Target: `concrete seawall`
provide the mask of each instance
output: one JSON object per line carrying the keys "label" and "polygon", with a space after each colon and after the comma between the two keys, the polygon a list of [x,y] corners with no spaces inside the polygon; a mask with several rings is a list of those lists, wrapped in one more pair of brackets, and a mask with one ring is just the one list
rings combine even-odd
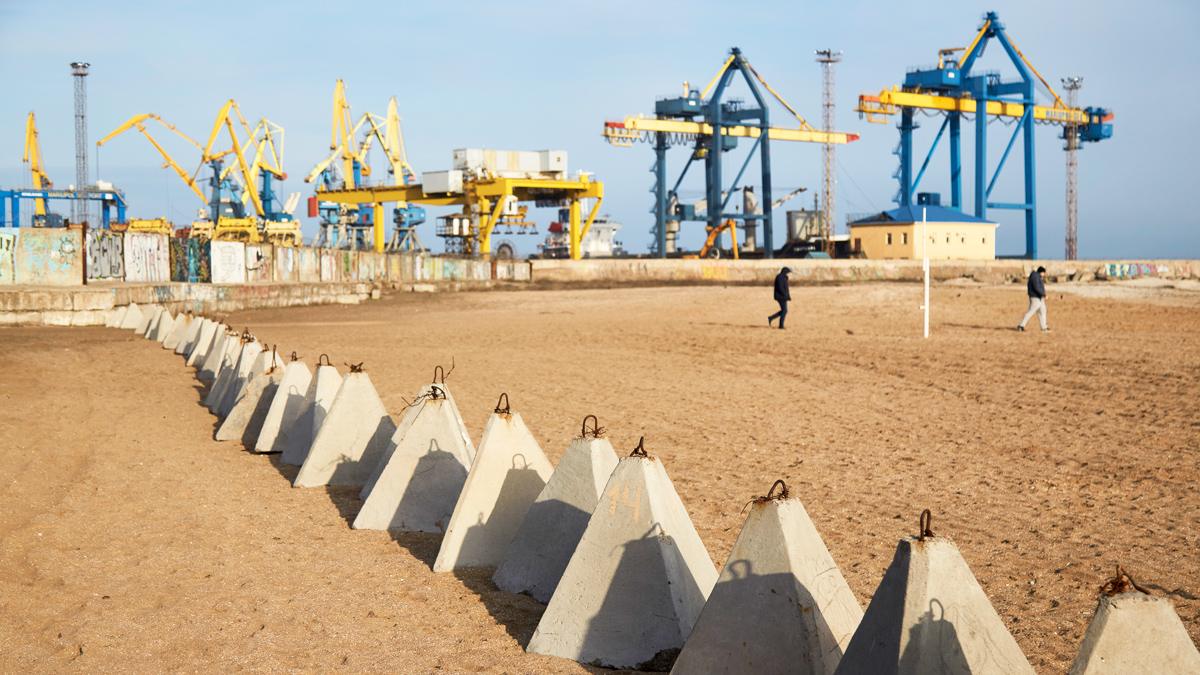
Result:
{"label": "concrete seawall", "polygon": [[154,304],[162,305],[174,312],[190,310],[199,313],[224,313],[243,309],[323,304],[356,304],[372,296],[372,284],[363,282],[342,283],[276,283],[245,285],[221,285],[178,283],[150,284],[111,283],[71,288],[55,288],[24,286],[0,286],[0,325],[9,324],[74,326],[103,325],[106,312],[114,307],[135,303],[144,306]]}
{"label": "concrete seawall", "polygon": [[[920,281],[922,277],[922,261],[902,260],[824,260],[790,259],[757,260],[643,259],[625,259],[551,260],[531,260],[533,281],[537,284],[571,285],[672,284],[768,284],[782,265],[790,266],[794,283],[841,283],[871,281]],[[952,261],[931,261],[931,274],[935,281],[963,278],[992,283],[1022,280],[1038,265],[1044,265],[1051,280],[1098,280],[1155,277],[1171,279],[1200,279],[1200,260],[1108,261],[1038,261],[1016,260]]]}

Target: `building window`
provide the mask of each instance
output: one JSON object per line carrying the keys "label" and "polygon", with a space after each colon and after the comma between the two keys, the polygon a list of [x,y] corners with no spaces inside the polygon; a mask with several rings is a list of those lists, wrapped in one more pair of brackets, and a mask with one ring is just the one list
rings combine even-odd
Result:
{"label": "building window", "polygon": [[946,244],[950,244],[950,242],[951,240],[949,235],[947,235],[946,238]]}
{"label": "building window", "polygon": [[886,233],[886,244],[888,245],[892,245],[893,241],[893,237],[892,233],[888,232],[890,233]]}
{"label": "building window", "polygon": [[981,243],[985,244],[987,243],[987,239],[985,235],[984,237],[981,238]]}
{"label": "building window", "polygon": [[854,241],[854,249],[857,253],[861,251],[861,238],[855,238]]}
{"label": "building window", "polygon": [[901,234],[901,243],[907,245],[908,243],[908,232],[907,234],[906,232]]}

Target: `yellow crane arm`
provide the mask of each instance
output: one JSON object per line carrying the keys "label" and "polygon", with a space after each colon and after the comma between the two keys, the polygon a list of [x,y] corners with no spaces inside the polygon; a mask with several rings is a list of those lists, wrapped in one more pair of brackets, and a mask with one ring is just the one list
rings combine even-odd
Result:
{"label": "yellow crane arm", "polygon": [[181,178],[188,187],[203,203],[207,204],[207,199],[197,185],[193,176],[181,167],[168,152],[154,137],[146,127],[145,122],[149,120],[154,120],[198,148],[199,144],[174,126],[153,113],[146,113],[133,116],[97,142],[98,147],[131,129],[135,130],[142,134],[161,156],[164,162],[164,168],[170,168]]}
{"label": "yellow crane arm", "polygon": [[[237,164],[244,183],[244,189],[254,206],[256,214],[261,217],[266,215],[254,179],[254,175],[247,164],[244,155],[239,152],[234,152]],[[224,122],[234,149],[241,146],[231,116],[225,115]]]}
{"label": "yellow crane arm", "polygon": [[386,139],[385,150],[388,154],[390,162],[393,168],[394,179],[397,185],[401,185],[407,182],[406,176],[415,176],[415,172],[409,163],[407,157],[398,109],[398,104],[396,98],[392,97],[389,102],[385,125],[385,133]]}
{"label": "yellow crane arm", "polygon": [[[605,122],[604,135],[612,144],[625,145],[637,137],[640,132],[658,132],[687,134],[701,136],[713,134],[713,126],[706,123],[678,120],[637,117],[630,117],[621,122]],[[860,139],[858,134],[841,132],[828,132],[812,129],[797,129],[768,127],[768,138],[773,141],[810,142],[828,144],[846,144]],[[758,138],[761,134],[761,128],[752,126],[736,125],[721,128],[723,135],[737,137]]]}
{"label": "yellow crane arm", "polygon": [[[32,111],[27,115],[23,154],[23,161],[29,165],[32,176],[32,183],[34,188],[39,190],[52,188],[52,182],[43,169],[40,146],[36,126],[35,115]],[[46,216],[46,209],[45,200],[38,197],[35,201],[35,216]]]}
{"label": "yellow crane arm", "polygon": [[[977,111],[977,102],[972,98],[961,98],[906,91],[896,88],[882,91],[876,96],[860,94],[857,110],[870,122],[886,123],[886,116],[893,115],[902,107],[908,107],[947,112],[956,112],[972,114]],[[1032,113],[1035,120],[1058,124],[1085,124],[1090,120],[1086,110],[1076,108],[1035,106]],[[1004,101],[988,100],[986,108],[987,115],[1020,118],[1024,116],[1025,108],[1024,104]]]}
{"label": "yellow crane arm", "polygon": [[138,124],[136,127],[156,149],[162,156],[166,166],[174,170],[203,203],[207,204],[207,199],[190,175],[170,156],[166,149],[161,146],[145,128],[144,125]]}
{"label": "yellow crane arm", "polygon": [[166,121],[159,116],[153,113],[144,113],[132,117],[97,142],[97,146],[101,146],[112,139],[147,120],[151,120],[155,121],[193,146],[198,149],[202,149],[201,145],[195,140],[181,131],[174,125]]}
{"label": "yellow crane arm", "polygon": [[309,184],[316,180],[319,175],[342,154],[342,147],[337,145],[329,156],[317,164],[304,180]]}

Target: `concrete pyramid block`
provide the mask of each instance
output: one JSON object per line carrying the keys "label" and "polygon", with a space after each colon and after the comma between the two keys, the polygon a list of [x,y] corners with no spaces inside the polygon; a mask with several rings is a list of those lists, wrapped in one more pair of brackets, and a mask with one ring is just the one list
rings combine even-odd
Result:
{"label": "concrete pyramid block", "polygon": [[169,334],[165,336],[162,342],[163,348],[174,351],[184,339],[194,321],[192,315],[184,313],[176,315],[174,324]]}
{"label": "concrete pyramid block", "polygon": [[[470,459],[474,458],[474,447],[469,438],[451,390],[445,385],[444,375],[440,366],[435,372],[434,382],[423,386],[419,389],[414,401],[403,409],[400,422],[381,460],[372,473],[360,492],[360,498],[366,500],[397,447],[397,442],[408,430],[422,409],[420,405],[427,399],[446,399],[450,410],[456,418],[459,427],[467,439],[467,447],[471,448]],[[469,470],[470,460],[465,465]],[[439,372],[442,379],[438,382]]]}
{"label": "concrete pyramid block", "polygon": [[262,346],[252,339],[247,340],[243,337],[226,341],[226,352],[221,361],[221,367],[205,402],[211,412],[220,415],[226,395],[237,379],[240,373],[248,373],[250,366],[253,361],[262,350]]}
{"label": "concrete pyramid block", "polygon": [[200,335],[204,328],[209,322],[208,318],[193,315],[185,333],[175,348],[175,353],[183,356],[186,361],[199,339]]}
{"label": "concrete pyramid block", "polygon": [[1026,673],[1032,675],[1034,671],[1000,618],[952,541],[932,534],[924,520],[927,512],[922,517],[922,536],[902,538],[890,564],[841,660],[836,673],[843,674],[871,673],[905,675],[928,675],[967,673],[977,675]]}
{"label": "concrete pyramid block", "polygon": [[281,426],[280,434],[282,438],[277,444],[282,443],[283,447],[281,461],[286,464],[297,466],[303,465],[310,448],[326,418],[342,382],[342,377],[334,366],[330,364],[326,356],[322,355],[318,362],[318,367],[311,380],[305,395],[304,407],[296,423],[289,426]]}
{"label": "concrete pyramid block", "polygon": [[326,417],[321,424],[294,482],[295,487],[315,487],[327,485],[362,486],[382,456],[396,427],[386,410],[367,373],[352,369],[343,379]]}
{"label": "concrete pyramid block", "polygon": [[137,332],[145,338],[149,339],[150,333],[157,324],[161,317],[164,310],[163,307],[155,305],[150,308],[148,312],[143,313],[142,323],[138,327]]}
{"label": "concrete pyramid block", "polygon": [[135,303],[131,303],[126,306],[126,310],[118,327],[123,329],[132,330],[136,330],[141,325],[143,318],[143,310]]}
{"label": "concrete pyramid block", "polygon": [[123,320],[125,314],[128,310],[128,306],[124,306],[120,307],[115,307],[107,311],[105,317],[105,327],[119,327]]}
{"label": "concrete pyramid block", "polygon": [[607,485],[526,650],[605,667],[664,670],[683,646],[717,578],[716,569],[659,459],[646,456],[640,445],[635,455],[620,460]]}
{"label": "concrete pyramid block", "polygon": [[1068,675],[1123,675],[1131,673],[1152,673],[1166,675],[1200,674],[1200,654],[1168,598],[1152,596],[1141,590],[1118,568],[1117,577],[1107,583],[1101,593],[1095,614],[1086,631],[1081,648]]}
{"label": "concrete pyramid block", "polygon": [[494,567],[500,564],[508,547],[532,505],[552,474],[553,467],[524,423],[519,413],[511,412],[505,394],[495,411],[488,419],[481,440],[449,522],[433,567],[434,572],[446,572],[461,568]]}
{"label": "concrete pyramid block", "polygon": [[175,327],[176,319],[169,311],[164,310],[149,335],[149,339],[162,344],[173,331]]}
{"label": "concrete pyramid block", "polygon": [[205,360],[210,356],[210,351],[217,347],[224,334],[224,326],[211,320],[205,319],[205,323],[201,327],[196,341],[188,348],[186,365],[196,368],[198,378],[204,366]]}
{"label": "concrete pyramid block", "polygon": [[[217,441],[240,440],[246,449],[253,449],[278,386],[283,377],[284,371],[282,366],[270,367],[272,352],[263,352],[258,358],[245,383],[241,388],[232,406],[213,436]],[[267,364],[265,370],[259,370],[260,363]]]}
{"label": "concrete pyramid block", "polygon": [[407,408],[376,471],[363,489],[364,503],[353,523],[354,529],[362,529],[445,532],[475,456],[475,450],[453,399],[443,384],[424,385],[413,404]]}
{"label": "concrete pyramid block", "polygon": [[243,390],[254,375],[264,373],[276,368],[282,368],[284,363],[274,350],[267,350],[265,346],[260,344],[257,350],[244,350],[237,366],[235,375],[219,404],[217,414],[222,418],[228,416],[236,403],[241,397]]}
{"label": "concrete pyramid block", "polygon": [[673,668],[675,674],[721,672],[728,673],[795,673],[809,675],[832,675],[864,614],[799,499],[788,498],[786,485],[778,480],[766,497],[756,498],[749,506],[750,511],[723,570]]}
{"label": "concrete pyramid block", "polygon": [[280,430],[296,424],[304,412],[307,392],[312,380],[312,371],[293,353],[293,360],[287,364],[272,397],[270,404],[255,442],[254,451],[260,453],[283,452],[284,436]]}
{"label": "concrete pyramid block", "polygon": [[550,600],[585,529],[603,490],[618,462],[617,456],[610,442],[598,435],[599,429],[587,430],[586,425],[581,436],[572,441],[547,483],[530,508],[493,577],[498,589],[515,593],[526,593],[544,604]]}
{"label": "concrete pyramid block", "polygon": [[144,337],[152,322],[156,321],[162,310],[161,306],[151,305],[146,307],[142,307],[139,322],[134,329],[137,334]]}
{"label": "concrete pyramid block", "polygon": [[196,357],[194,361],[190,355],[188,360],[192,360],[192,365],[196,368],[198,380],[211,380],[214,373],[212,366],[218,358],[217,354],[224,352],[224,345],[228,332],[228,327],[223,324],[218,323],[214,326],[213,335],[203,354],[192,354]]}

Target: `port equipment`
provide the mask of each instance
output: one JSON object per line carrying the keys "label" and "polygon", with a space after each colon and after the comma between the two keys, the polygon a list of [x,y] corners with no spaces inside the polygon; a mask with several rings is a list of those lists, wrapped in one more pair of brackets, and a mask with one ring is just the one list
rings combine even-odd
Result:
{"label": "port equipment", "polygon": [[[126,204],[124,193],[116,188],[99,185],[92,188],[81,190],[29,189],[0,189],[0,227],[20,227],[20,200],[51,200],[90,201],[99,202],[101,206],[101,227],[107,229],[115,222],[120,222],[125,220]],[[52,213],[48,213],[45,220],[40,222],[46,226],[57,226],[62,221]],[[6,200],[9,204],[8,211],[10,219],[5,221],[3,204]],[[111,218],[114,207],[116,211],[116,221]],[[39,221],[35,219],[34,224],[38,225]]]}
{"label": "port equipment", "polygon": [[73,208],[78,201],[94,201],[100,203],[101,228],[109,228],[112,222],[112,209],[116,210],[118,222],[125,219],[126,204],[124,194],[119,190],[105,183],[89,188],[77,187],[69,190],[53,189],[53,183],[44,169],[34,111],[27,115],[24,135],[23,162],[30,166],[32,189],[0,189],[0,227],[21,227],[21,200],[29,200],[34,202],[32,224],[36,227],[59,227],[63,225],[62,217],[48,210],[48,200],[70,200]]}
{"label": "port equipment", "polygon": [[[44,170],[42,164],[41,153],[36,124],[35,113],[31,111],[28,114],[26,122],[23,155],[23,162],[29,165],[32,178],[32,184],[35,190],[47,190],[53,187],[52,182]],[[47,214],[45,200],[38,197],[35,201],[35,223],[39,225],[44,224]]]}
{"label": "port equipment", "polygon": [[[740,254],[736,231],[737,220],[727,218],[716,230],[706,226],[707,237],[705,242],[697,254],[685,256],[687,258],[720,258],[721,250],[718,245],[721,234],[727,230],[731,233],[731,252],[733,259],[740,259]],[[800,187],[775,200],[771,204],[771,208],[775,209],[808,189],[804,187]]]}
{"label": "port equipment", "polygon": [[[636,141],[644,141],[654,146],[655,202],[652,211],[655,215],[653,249],[659,257],[666,257],[668,221],[706,221],[708,231],[718,230],[726,219],[741,219],[747,227],[747,239],[754,237],[754,226],[762,224],[765,256],[774,257],[772,208],[765,208],[763,214],[726,212],[729,199],[739,187],[743,174],[757,151],[761,163],[762,199],[764,204],[772,204],[771,189],[770,141],[780,141],[843,144],[858,140],[858,134],[819,130],[810,124],[761,77],[738,48],[734,47],[717,73],[703,90],[691,89],[685,82],[682,96],[659,99],[655,105],[655,118],[640,116],[605,122],[603,136],[614,146],[629,147]],[[703,214],[697,204],[678,204],[677,190],[695,160],[703,160],[705,165],[706,198]],[[752,140],[752,146],[729,188],[724,188],[722,155],[735,148],[741,138]],[[693,148],[688,160],[672,188],[667,186],[667,149],[673,145],[687,145]],[[771,127],[767,102],[759,85],[795,118],[799,128]],[[726,97],[728,87],[738,75],[745,81],[757,107]]]}
{"label": "port equipment", "polygon": [[[283,245],[299,244],[300,238],[299,223],[289,214],[298,199],[297,194],[279,211],[272,181],[287,178],[283,168],[283,128],[264,118],[252,129],[246,121],[235,101],[230,99],[220,109],[206,144],[201,144],[156,114],[146,113],[133,116],[97,142],[99,147],[131,129],[140,132],[162,157],[164,168],[171,168],[204,206],[201,218],[191,223],[190,236],[257,243],[264,240]],[[149,122],[157,123],[200,151],[200,162],[195,172],[189,172],[179,164],[147,128]],[[128,222],[131,230],[159,231],[165,219]],[[212,171],[208,178],[209,196],[200,187],[199,174],[207,165]],[[223,131],[227,131],[231,144],[226,150],[214,147]],[[244,142],[237,136],[235,121],[245,135]],[[248,163],[245,157],[252,148],[255,153],[253,161]],[[236,168],[243,183],[238,183],[233,173]],[[247,202],[254,204],[254,213],[246,210]],[[235,159],[226,166],[224,162],[232,154]]]}
{"label": "port equipment", "polygon": [[[1007,209],[1023,211],[1025,223],[1025,258],[1037,258],[1037,236],[1034,124],[1062,126],[1064,139],[1073,134],[1082,142],[1098,142],[1112,137],[1114,115],[1109,109],[1098,107],[1079,108],[1064,102],[1016,45],[995,12],[988,12],[972,41],[966,48],[940,49],[937,67],[909,70],[902,85],[873,94],[860,95],[857,110],[869,122],[887,123],[897,112],[900,116],[899,167],[895,175],[900,185],[894,201],[903,207],[915,204],[914,197],[934,153],[947,130],[949,137],[951,207],[962,210],[961,121],[974,120],[974,216],[985,220],[989,209]],[[1018,202],[991,202],[990,195],[1019,135],[1022,141],[1024,160],[1024,198]],[[916,112],[945,117],[917,173],[913,173],[915,117]],[[976,70],[977,62],[992,39],[998,42],[1020,79],[1003,81],[998,73]],[[1017,122],[1004,150],[989,178],[987,145],[989,121]],[[1035,91],[1040,87],[1054,103],[1044,106],[1036,104]]]}
{"label": "port equipment", "polygon": [[[521,227],[529,225],[525,218],[527,204],[538,206],[565,206],[568,212],[568,248],[571,259],[580,259],[582,255],[581,243],[596,217],[604,196],[603,183],[584,173],[568,179],[564,167],[560,177],[553,178],[536,176],[510,177],[489,172],[460,169],[432,173],[438,177],[438,183],[431,183],[431,173],[423,175],[421,184],[365,186],[356,188],[332,189],[318,188],[317,197],[328,202],[345,205],[370,205],[374,212],[374,249],[380,252],[384,248],[383,204],[392,202],[426,206],[458,206],[461,212],[439,218],[438,235],[447,238],[449,252],[490,258],[492,253],[492,236],[497,226]],[[583,199],[593,200],[585,219],[581,204]],[[469,155],[472,150],[456,150],[455,154]]]}
{"label": "port equipment", "polygon": [[[330,154],[315,166],[304,181],[317,184],[317,192],[365,187],[372,172],[368,156],[372,145],[377,143],[387,159],[388,185],[408,185],[416,183],[415,173],[407,158],[396,97],[390,99],[386,116],[365,112],[355,121],[346,94],[344,81],[339,79],[335,84],[333,97]],[[309,215],[320,217],[321,229],[317,245],[337,246],[340,240],[353,248],[365,247],[375,228],[376,209],[369,204],[350,204],[322,201],[314,195],[309,204]],[[390,250],[411,251],[423,250],[415,228],[425,221],[426,215],[422,207],[401,202],[392,208],[393,236],[386,248]]]}

